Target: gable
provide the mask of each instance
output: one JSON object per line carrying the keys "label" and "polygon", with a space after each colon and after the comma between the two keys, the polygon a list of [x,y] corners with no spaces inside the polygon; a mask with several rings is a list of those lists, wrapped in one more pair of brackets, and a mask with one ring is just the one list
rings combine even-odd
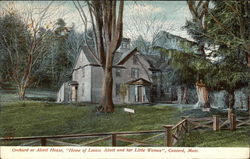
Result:
{"label": "gable", "polygon": [[140,78],[139,79],[133,80],[126,83],[126,84],[131,85],[148,85],[148,86],[152,85],[152,82],[145,80],[147,79]]}
{"label": "gable", "polygon": [[84,51],[81,51],[78,57],[74,67],[74,70],[78,69],[86,65],[90,64],[90,63],[83,52]]}
{"label": "gable", "polygon": [[99,66],[98,62],[96,61],[94,56],[92,54],[87,46],[84,46],[78,56],[76,62],[74,66],[74,70],[78,69],[87,65],[95,66]]}
{"label": "gable", "polygon": [[119,62],[118,60],[117,65],[122,65],[132,56],[139,51],[137,51],[137,48],[132,48],[134,49],[127,51],[129,52],[125,52],[120,55],[121,56]]}
{"label": "gable", "polygon": [[134,65],[133,62],[134,59],[132,58],[136,58],[137,62],[136,66],[137,65],[140,65],[143,69],[147,69],[145,71],[151,70],[153,68],[150,63],[144,56],[144,55],[137,51],[138,52],[136,52],[130,56],[129,57],[123,64],[123,65],[127,65],[125,66],[130,67],[132,63],[132,65]]}

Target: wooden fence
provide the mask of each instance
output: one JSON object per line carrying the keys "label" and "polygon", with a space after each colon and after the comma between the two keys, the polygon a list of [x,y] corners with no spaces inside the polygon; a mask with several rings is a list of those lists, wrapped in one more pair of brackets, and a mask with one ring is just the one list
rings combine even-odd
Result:
{"label": "wooden fence", "polygon": [[[178,140],[179,140],[184,133],[188,132],[187,125],[188,124],[187,119],[184,119],[175,125],[168,125],[162,126],[166,129],[165,130],[161,130],[139,131],[117,132],[100,133],[78,134],[66,135],[44,136],[21,137],[8,137],[0,138],[0,141],[6,141],[4,142],[13,141],[30,141],[20,145],[23,146],[38,145],[38,144],[42,146],[53,145],[70,146],[92,146],[98,143],[99,143],[110,140],[110,146],[118,146],[117,143],[119,141],[130,143],[131,144],[127,146],[137,146],[141,145],[146,146],[152,146],[152,143],[148,142],[150,141],[154,141],[156,138],[163,137],[163,140],[164,146],[172,146]],[[58,141],[61,139],[75,139],[79,140],[85,138],[95,138],[93,137],[98,137],[98,139],[90,140],[79,144],[62,141]],[[137,135],[141,135],[145,134],[155,134],[142,140],[132,139],[134,138],[129,138],[126,136]]]}
{"label": "wooden fence", "polygon": [[166,141],[165,145],[169,147],[173,146],[183,135],[184,134],[188,132],[188,124],[187,119],[183,118],[184,119],[174,126],[172,125],[166,125],[164,126],[166,131],[165,138],[166,136],[166,138],[165,142]]}
{"label": "wooden fence", "polygon": [[201,129],[211,129],[215,131],[221,130],[224,129],[237,130],[235,129],[240,128],[244,126],[250,126],[250,118],[248,117],[236,117],[236,115],[235,114],[231,114],[229,118],[221,118],[220,116],[216,115],[212,116],[214,117],[200,118],[186,118],[188,122],[192,125],[190,129],[192,130]]}
{"label": "wooden fence", "polygon": [[[0,141],[18,141],[22,140],[27,141],[32,141],[21,145],[31,145],[35,143],[40,142],[41,147],[42,146],[46,146],[49,144],[48,143],[56,145],[75,146],[91,146],[97,143],[98,143],[109,140],[111,141],[111,146],[117,146],[117,141],[122,141],[130,143],[138,143],[142,145],[146,145],[150,144],[145,142],[132,139],[123,137],[123,136],[149,134],[159,133],[163,133],[166,131],[162,130],[152,130],[150,131],[136,131],[122,132],[118,132],[98,133],[80,134],[64,135],[46,136],[42,136],[22,137],[10,137],[0,138]],[[60,139],[83,139],[96,138],[94,137],[98,137],[98,139],[90,140],[80,144],[71,143],[63,141],[57,141]]]}
{"label": "wooden fence", "polygon": [[[183,117],[181,121],[175,125],[165,125],[163,130],[138,131],[118,132],[99,133],[79,134],[66,135],[44,136],[20,137],[8,137],[0,138],[0,141],[6,141],[4,142],[13,141],[30,141],[26,143],[20,145],[23,146],[38,145],[45,146],[51,145],[72,146],[92,146],[99,143],[103,142],[108,141],[110,142],[110,146],[119,146],[118,141],[126,142],[131,144],[126,146],[151,146],[154,144],[149,142],[163,137],[164,146],[170,147],[174,145],[177,141],[181,139],[184,134],[197,129],[208,129],[216,131],[223,129],[235,130],[245,125],[250,126],[250,117],[236,117],[235,115],[231,115],[229,119],[227,118],[221,118],[217,114],[212,117],[204,118],[189,118]],[[76,140],[85,139],[87,138],[91,138],[91,140],[86,141],[81,143],[74,143],[70,142],[60,141],[60,139],[71,139]],[[136,139],[127,137],[127,136],[138,135],[142,135],[153,134],[155,135],[148,137],[141,140]],[[99,139],[92,139],[97,137]]]}

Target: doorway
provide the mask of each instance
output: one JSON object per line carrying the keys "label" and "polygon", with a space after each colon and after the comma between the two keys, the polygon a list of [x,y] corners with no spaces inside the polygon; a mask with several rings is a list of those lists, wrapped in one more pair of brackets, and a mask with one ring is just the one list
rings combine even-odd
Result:
{"label": "doorway", "polygon": [[143,102],[143,86],[138,86],[138,90],[137,88],[138,92],[138,102]]}
{"label": "doorway", "polygon": [[78,86],[72,86],[71,89],[72,87],[71,96],[71,101],[75,102],[76,100],[77,102],[77,92]]}

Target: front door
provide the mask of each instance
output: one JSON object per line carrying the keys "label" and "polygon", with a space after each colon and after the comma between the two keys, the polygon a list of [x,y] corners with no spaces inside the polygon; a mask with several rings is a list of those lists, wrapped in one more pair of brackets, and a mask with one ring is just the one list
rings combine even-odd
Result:
{"label": "front door", "polygon": [[71,95],[71,99],[73,102],[77,101],[77,88],[79,87],[75,86],[70,87],[72,88]]}
{"label": "front door", "polygon": [[142,86],[138,86],[138,102],[143,102],[143,87]]}

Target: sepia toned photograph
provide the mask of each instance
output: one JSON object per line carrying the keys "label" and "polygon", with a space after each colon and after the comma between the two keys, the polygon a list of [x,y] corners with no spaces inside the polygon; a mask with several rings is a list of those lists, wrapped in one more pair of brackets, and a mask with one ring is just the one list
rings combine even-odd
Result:
{"label": "sepia toned photograph", "polygon": [[94,158],[96,154],[101,154],[95,158],[136,158],[155,158],[188,158],[248,158],[250,145],[250,0],[220,0],[147,1],[137,0],[87,0],[83,1],[0,1],[0,159],[8,159],[47,158]]}

